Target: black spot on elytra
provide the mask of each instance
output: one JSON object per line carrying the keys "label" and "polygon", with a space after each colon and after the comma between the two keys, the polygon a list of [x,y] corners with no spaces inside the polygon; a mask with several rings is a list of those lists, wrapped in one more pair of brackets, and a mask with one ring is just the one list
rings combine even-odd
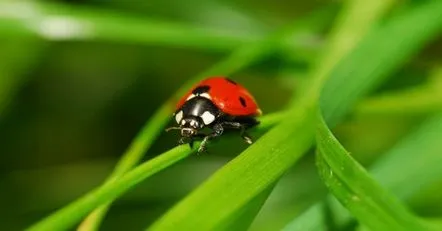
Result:
{"label": "black spot on elytra", "polygon": [[246,105],[246,101],[243,97],[239,97],[239,100],[242,106],[244,107],[248,106]]}
{"label": "black spot on elytra", "polygon": [[234,81],[228,78],[225,78],[227,81],[235,85],[236,85],[238,84]]}
{"label": "black spot on elytra", "polygon": [[196,88],[191,92],[196,95],[208,92],[210,90],[210,86],[205,85],[201,85],[203,86],[200,86]]}

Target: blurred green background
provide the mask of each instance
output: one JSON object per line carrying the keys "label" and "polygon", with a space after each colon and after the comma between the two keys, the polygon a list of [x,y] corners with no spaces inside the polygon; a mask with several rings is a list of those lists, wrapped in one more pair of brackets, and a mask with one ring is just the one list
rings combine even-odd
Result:
{"label": "blurred green background", "polygon": [[[251,43],[297,19],[301,20],[317,10],[323,11],[319,20],[311,20],[285,47],[233,76],[253,93],[265,113],[275,112],[284,108],[293,93],[301,92],[307,71],[320,52],[334,18],[341,6],[341,1],[253,1],[249,0],[221,1],[194,0],[186,1],[128,1],[116,0],[38,1],[20,2],[3,0],[0,4],[0,220],[3,230],[20,230],[99,185],[112,170],[114,165],[150,115],[187,80],[216,63],[240,45]],[[103,230],[138,230],[144,228],[221,166],[246,147],[240,139],[231,139],[212,148],[210,155],[193,156],[140,184],[115,203],[105,221]],[[367,165],[417,125],[430,111],[390,111],[386,108],[372,111],[363,101],[356,111],[336,131],[343,144],[363,163]],[[317,175],[312,155],[308,155],[281,180],[252,226],[251,230],[271,230],[282,225],[327,193]],[[441,62],[442,42],[436,40],[411,61],[374,95],[393,92],[433,83],[440,85],[442,77],[433,78],[431,72]],[[414,209],[425,216],[442,216],[441,183],[422,191],[422,196],[414,198]],[[163,133],[144,159],[148,159],[176,145],[177,133]],[[403,7],[412,7],[414,1],[404,1]],[[434,197],[431,203],[424,203],[423,197]]]}

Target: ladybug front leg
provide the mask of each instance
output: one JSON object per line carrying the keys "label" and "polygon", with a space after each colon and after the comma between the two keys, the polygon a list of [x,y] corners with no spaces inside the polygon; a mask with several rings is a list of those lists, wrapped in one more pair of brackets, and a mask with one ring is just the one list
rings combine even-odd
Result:
{"label": "ladybug front leg", "polygon": [[205,137],[207,136],[203,133],[198,133],[192,137],[185,137],[183,136],[179,139],[178,144],[180,145],[188,143],[191,149],[193,149],[193,145],[195,140],[195,138],[200,138],[200,139]]}
{"label": "ladybug front leg", "polygon": [[188,137],[185,137],[183,136],[179,139],[178,144],[180,145],[184,144],[189,143],[188,139],[189,141]]}
{"label": "ladybug front leg", "polygon": [[221,135],[224,131],[223,123],[217,123],[219,124],[215,124],[212,129],[213,129],[213,132],[208,135],[206,135],[200,145],[199,150],[198,148],[198,153],[207,152],[207,147],[206,147],[210,139],[216,138],[217,137]]}
{"label": "ladybug front leg", "polygon": [[193,149],[193,145],[195,140],[195,138],[199,138],[202,139],[206,137],[206,134],[202,133],[197,133],[197,134],[190,138],[189,145],[191,149]]}

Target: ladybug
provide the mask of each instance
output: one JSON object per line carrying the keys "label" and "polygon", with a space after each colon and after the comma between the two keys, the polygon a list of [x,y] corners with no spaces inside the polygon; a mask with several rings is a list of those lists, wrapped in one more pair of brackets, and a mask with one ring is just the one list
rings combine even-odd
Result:
{"label": "ladybug", "polygon": [[[246,133],[246,129],[256,126],[260,122],[255,118],[262,114],[253,96],[242,86],[236,82],[228,78],[222,77],[211,77],[202,81],[195,86],[179,100],[176,106],[176,111],[173,113],[176,123],[180,126],[167,128],[166,131],[175,130],[180,130],[181,137],[178,143],[181,144],[189,143],[191,149],[195,139],[202,139],[201,145],[198,149],[198,153],[207,152],[207,144],[210,140],[220,136],[227,130],[239,130],[241,136],[246,143],[250,144],[253,142],[251,137]],[[201,131],[204,128],[209,128],[210,132],[206,134]]]}

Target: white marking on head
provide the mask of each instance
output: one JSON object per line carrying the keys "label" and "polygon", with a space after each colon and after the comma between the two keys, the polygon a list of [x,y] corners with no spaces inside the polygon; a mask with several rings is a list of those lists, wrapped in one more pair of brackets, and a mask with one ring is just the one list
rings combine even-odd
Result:
{"label": "white marking on head", "polygon": [[195,120],[191,120],[190,123],[191,126],[195,126],[196,125],[196,121]]}
{"label": "white marking on head", "polygon": [[195,97],[195,96],[196,95],[192,94],[188,96],[186,100],[187,101]]}
{"label": "white marking on head", "polygon": [[206,98],[210,100],[212,99],[210,95],[207,93],[203,93],[198,96],[200,96]]}
{"label": "white marking on head", "polygon": [[181,120],[181,125],[185,125],[186,121],[185,120]]}
{"label": "white marking on head", "polygon": [[179,111],[175,116],[176,122],[179,124],[183,117],[183,111]]}
{"label": "white marking on head", "polygon": [[215,120],[215,116],[208,111],[206,111],[199,117],[201,117],[205,125],[207,125],[211,123]]}

